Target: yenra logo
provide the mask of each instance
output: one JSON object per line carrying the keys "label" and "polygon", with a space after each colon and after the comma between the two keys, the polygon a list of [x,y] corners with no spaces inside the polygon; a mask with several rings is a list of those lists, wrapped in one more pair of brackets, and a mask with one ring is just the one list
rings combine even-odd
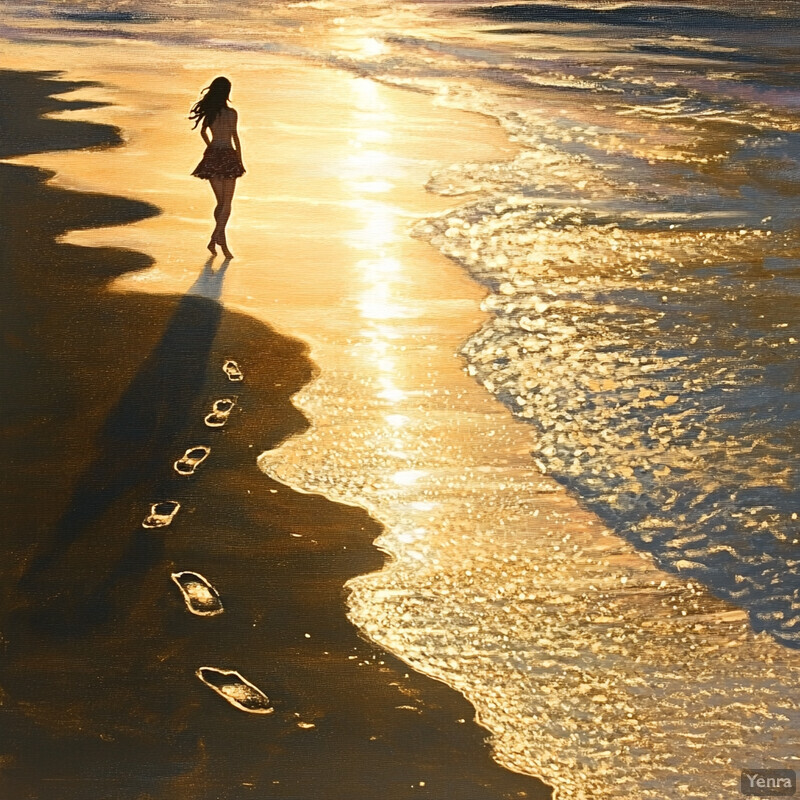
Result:
{"label": "yenra logo", "polygon": [[794,796],[796,787],[796,775],[793,769],[765,769],[763,770],[743,770],[741,774],[741,791],[744,795],[765,797]]}
{"label": "yenra logo", "polygon": [[751,774],[746,776],[750,782],[750,788],[767,788],[771,789],[792,788],[792,782],[790,778],[786,777],[777,777],[765,776],[758,774]]}

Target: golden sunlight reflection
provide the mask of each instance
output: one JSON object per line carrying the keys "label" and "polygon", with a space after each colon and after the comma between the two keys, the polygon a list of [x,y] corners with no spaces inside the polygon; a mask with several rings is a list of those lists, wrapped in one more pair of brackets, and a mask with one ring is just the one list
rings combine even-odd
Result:
{"label": "golden sunlight reflection", "polygon": [[376,143],[380,142],[385,143],[391,139],[391,133],[387,130],[364,127],[358,130],[355,142],[356,146],[363,146],[363,143]]}
{"label": "golden sunlight reflection", "polygon": [[390,182],[383,180],[372,180],[353,184],[353,186],[358,192],[373,193],[384,193],[390,191],[394,185]]}
{"label": "golden sunlight reflection", "polygon": [[386,47],[384,43],[373,37],[366,37],[357,41],[360,50],[362,55],[369,57],[373,57],[384,54],[386,51]]}
{"label": "golden sunlight reflection", "polygon": [[[389,154],[380,147],[392,139],[391,126],[394,118],[375,83],[365,78],[355,78],[351,82],[356,107],[353,112],[351,148],[342,163],[341,180],[346,191],[352,198],[348,204],[355,212],[362,225],[348,235],[349,243],[356,248],[380,253],[380,258],[365,265],[359,264],[365,274],[378,270],[388,271],[400,268],[397,259],[386,258],[383,248],[398,240],[398,222],[399,210],[389,204],[376,201],[371,196],[388,193],[395,187],[389,177],[394,169]],[[373,40],[372,47],[379,46],[379,42]]]}
{"label": "golden sunlight reflection", "polygon": [[360,177],[374,177],[374,173],[384,167],[389,158],[385,152],[378,150],[358,150],[349,155],[346,161],[348,172],[348,177],[354,175]]}
{"label": "golden sunlight reflection", "polygon": [[391,283],[376,283],[365,289],[358,304],[361,315],[368,319],[380,319],[401,318],[408,315],[402,305],[393,299]]}
{"label": "golden sunlight reflection", "polygon": [[394,473],[391,479],[395,484],[403,486],[409,486],[415,484],[418,480],[427,475],[427,471],[410,469],[411,470],[400,470]]}
{"label": "golden sunlight reflection", "polygon": [[368,345],[370,350],[377,354],[385,354],[389,349],[391,341],[400,337],[399,333],[389,325],[382,323],[375,322],[370,324],[369,327],[360,330],[359,335]]}
{"label": "golden sunlight reflection", "polygon": [[392,402],[400,402],[406,398],[406,392],[392,385],[385,388],[377,394],[378,397]]}
{"label": "golden sunlight reflection", "polygon": [[361,261],[358,265],[362,272],[367,277],[375,273],[397,273],[401,268],[401,264],[398,259],[386,256],[382,254],[379,258],[365,260]]}
{"label": "golden sunlight reflection", "polygon": [[[403,373],[403,365],[389,353],[389,341],[399,335],[391,325],[376,323],[408,317],[408,308],[397,295],[398,277],[403,271],[402,261],[390,253],[401,238],[400,209],[390,204],[378,201],[368,196],[392,190],[393,184],[384,177],[392,165],[388,154],[375,145],[389,141],[392,135],[386,127],[392,118],[376,84],[365,79],[356,79],[352,82],[357,106],[354,122],[356,130],[354,147],[343,163],[342,182],[352,198],[348,205],[354,210],[358,224],[347,236],[348,243],[355,249],[369,251],[371,257],[360,260],[356,265],[361,284],[356,305],[362,318],[376,322],[363,332],[371,353],[369,360],[372,369],[379,373],[377,398],[392,403],[402,402],[408,394],[396,384],[397,375]],[[402,426],[401,415],[393,415],[389,424],[396,428]],[[397,442],[396,457],[405,459],[409,456],[402,451],[403,443]]]}
{"label": "golden sunlight reflection", "polygon": [[352,232],[348,238],[351,244],[359,249],[372,250],[377,247],[385,246],[396,239],[397,215],[397,210],[386,204],[360,198],[350,204],[360,213],[364,222],[363,227]]}
{"label": "golden sunlight reflection", "polygon": [[417,541],[427,533],[427,529],[423,527],[417,527],[410,531],[406,531],[398,534],[398,538],[401,542],[408,543],[412,543]]}
{"label": "golden sunlight reflection", "polygon": [[386,104],[380,95],[380,91],[378,85],[372,81],[366,78],[355,78],[352,83],[358,110],[381,111],[386,109]]}

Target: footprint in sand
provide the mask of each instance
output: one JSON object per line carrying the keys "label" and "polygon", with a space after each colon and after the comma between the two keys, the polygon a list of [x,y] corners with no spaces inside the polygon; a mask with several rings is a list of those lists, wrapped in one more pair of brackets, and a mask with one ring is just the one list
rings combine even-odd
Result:
{"label": "footprint in sand", "polygon": [[192,475],[196,469],[210,454],[210,447],[202,445],[192,447],[186,450],[184,456],[174,463],[174,469],[178,474],[186,476]]}
{"label": "footprint in sand", "polygon": [[235,382],[239,382],[243,380],[244,376],[237,362],[231,359],[227,359],[224,363],[222,368],[230,381]]}
{"label": "footprint in sand", "polygon": [[226,398],[215,400],[212,406],[212,412],[205,417],[205,424],[209,427],[221,427],[225,425],[232,411],[236,404],[236,399]]}
{"label": "footprint in sand", "polygon": [[162,528],[170,525],[174,518],[180,508],[180,503],[172,500],[168,500],[152,504],[150,514],[146,517],[142,523],[142,527],[149,529]]}
{"label": "footprint in sand", "polygon": [[187,571],[171,573],[171,578],[180,589],[187,607],[191,613],[200,616],[211,616],[223,613],[223,606],[218,593],[206,578],[198,573]]}
{"label": "footprint in sand", "polygon": [[201,667],[196,673],[200,680],[215,691],[232,705],[237,708],[248,713],[269,714],[275,710],[269,706],[269,700],[265,694],[237,672],[233,670],[227,670],[210,667]]}

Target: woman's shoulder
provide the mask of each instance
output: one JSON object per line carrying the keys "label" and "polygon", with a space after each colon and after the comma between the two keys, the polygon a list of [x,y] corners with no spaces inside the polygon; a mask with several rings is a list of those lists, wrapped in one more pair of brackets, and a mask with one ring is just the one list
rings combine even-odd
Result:
{"label": "woman's shoulder", "polygon": [[231,106],[227,106],[223,108],[223,112],[227,116],[232,119],[238,119],[238,113],[235,108]]}

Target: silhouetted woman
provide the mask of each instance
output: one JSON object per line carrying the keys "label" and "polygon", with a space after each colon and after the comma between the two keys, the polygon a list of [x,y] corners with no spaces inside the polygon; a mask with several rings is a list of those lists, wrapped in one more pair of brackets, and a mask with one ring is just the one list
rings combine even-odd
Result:
{"label": "silhouetted woman", "polygon": [[191,108],[190,119],[195,121],[194,128],[201,124],[201,135],[207,146],[201,161],[192,173],[196,177],[209,180],[217,201],[214,215],[216,226],[207,247],[214,255],[218,244],[226,258],[234,257],[226,245],[226,226],[231,213],[232,201],[237,179],[245,173],[241,153],[241,146],[237,131],[238,112],[227,104],[232,84],[226,77],[217,77],[203,92],[203,97]]}

